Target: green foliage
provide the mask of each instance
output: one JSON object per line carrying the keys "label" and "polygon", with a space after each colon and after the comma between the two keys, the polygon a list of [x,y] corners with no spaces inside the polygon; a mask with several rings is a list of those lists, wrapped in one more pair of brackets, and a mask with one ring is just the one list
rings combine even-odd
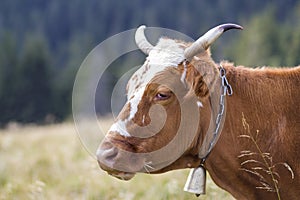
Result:
{"label": "green foliage", "polygon": [[49,64],[50,56],[44,41],[38,38],[29,36],[24,45],[24,50],[20,56],[20,59],[15,53],[16,51],[14,43],[10,36],[6,36],[8,37],[5,41],[5,45],[2,46],[3,53],[1,58],[2,64],[1,71],[2,69],[1,88],[1,107],[2,114],[0,117],[0,121],[3,123],[13,120],[24,122],[39,122],[44,121],[45,117],[50,114],[52,98],[51,83],[50,68]]}
{"label": "green foliage", "polygon": [[[81,0],[63,1],[57,0],[49,1],[27,0],[29,1],[0,0],[0,107],[1,111],[0,126],[10,121],[29,122],[38,122],[42,123],[46,121],[63,120],[71,114],[71,96],[74,79],[77,71],[84,58],[92,48],[107,38],[122,31],[137,27],[142,24],[173,29],[189,35],[195,39],[211,27],[224,22],[235,22],[244,26],[245,30],[238,33],[226,34],[213,47],[213,55],[217,58],[230,60],[242,65],[255,66],[269,65],[274,66],[294,66],[300,63],[298,53],[300,49],[300,26],[299,17],[300,4],[296,0],[254,1],[242,1],[235,0],[228,2],[221,0],[202,1],[190,0],[183,1],[177,0],[159,0],[147,1],[133,0],[129,2],[121,0],[95,0],[85,1]],[[121,67],[134,63],[129,56],[120,62],[115,62],[114,65],[120,65],[108,71],[105,88],[111,88],[116,81],[111,79],[115,76],[120,76],[125,69]],[[97,110],[109,113],[110,101],[103,99],[105,95],[99,96]],[[110,91],[102,91],[109,95]]]}
{"label": "green foliage", "polygon": [[11,114],[10,110],[12,109],[14,100],[13,93],[14,86],[13,82],[15,73],[14,70],[17,64],[17,57],[15,53],[16,51],[16,43],[10,33],[5,33],[4,37],[4,41],[0,47],[0,81],[0,105],[1,115],[0,117],[2,122],[6,122],[10,120],[11,118]]}
{"label": "green foliage", "polygon": [[235,40],[234,45],[227,48],[227,56],[238,65],[243,65],[252,67],[263,66],[272,66],[276,67],[285,66],[295,66],[300,64],[298,53],[300,49],[300,29],[288,22],[281,22],[275,19],[276,9],[273,7],[255,16],[245,23],[245,29]]}
{"label": "green foliage", "polygon": [[32,122],[36,121],[39,122],[44,120],[46,116],[51,110],[51,105],[52,99],[51,88],[50,63],[50,57],[46,46],[42,39],[38,39],[35,37],[28,37],[24,45],[24,50],[22,56],[21,54],[20,63],[16,69],[16,73],[14,81],[15,86],[14,91],[15,103],[14,107],[18,113],[16,116],[16,120],[23,122]]}

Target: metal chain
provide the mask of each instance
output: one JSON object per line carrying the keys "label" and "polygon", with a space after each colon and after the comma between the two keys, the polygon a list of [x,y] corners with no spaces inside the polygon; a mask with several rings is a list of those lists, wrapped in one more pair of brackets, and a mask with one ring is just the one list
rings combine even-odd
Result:
{"label": "metal chain", "polygon": [[[204,163],[207,157],[216,143],[219,137],[221,130],[220,131],[221,126],[224,121],[225,105],[225,99],[226,95],[230,96],[233,94],[233,90],[226,77],[226,70],[222,67],[224,66],[220,65],[220,71],[221,85],[220,90],[221,90],[218,114],[215,123],[215,131],[211,134],[213,134],[211,141],[209,142],[209,146],[205,156],[201,158],[201,162],[199,166],[191,171],[185,186],[184,190],[190,192],[195,193],[197,197],[201,194],[205,194],[205,188],[206,178],[205,174],[206,170],[205,171]],[[205,149],[205,144],[204,147]],[[200,151],[201,153],[201,148]]]}
{"label": "metal chain", "polygon": [[226,71],[224,67],[223,69],[223,67],[220,63],[220,77],[222,81],[223,93],[225,97],[226,93],[227,93],[228,96],[230,96],[234,93],[233,92],[231,85],[228,82],[227,78],[226,77]]}
{"label": "metal chain", "polygon": [[227,78],[226,77],[226,71],[220,63],[220,69],[219,69],[221,81],[221,87],[220,104],[219,112],[216,119],[216,127],[214,132],[213,133],[213,137],[209,145],[208,152],[207,150],[207,155],[203,158],[202,159],[201,163],[203,164],[206,159],[208,155],[211,151],[215,144],[216,144],[218,136],[220,133],[220,128],[223,116],[224,116],[225,108],[225,99],[226,95],[230,96],[234,93],[233,92],[231,85],[228,82]]}

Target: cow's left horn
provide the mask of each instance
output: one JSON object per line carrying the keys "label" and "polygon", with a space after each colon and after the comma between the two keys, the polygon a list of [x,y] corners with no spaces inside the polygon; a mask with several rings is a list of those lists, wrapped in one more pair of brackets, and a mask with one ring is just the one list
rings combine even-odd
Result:
{"label": "cow's left horn", "polygon": [[147,56],[153,47],[153,45],[149,43],[145,35],[144,30],[146,27],[147,26],[143,25],[141,26],[136,30],[135,37],[135,41],[136,43],[140,50],[141,49]]}
{"label": "cow's left horn", "polygon": [[231,29],[243,29],[243,27],[239,25],[233,24],[223,24],[221,25],[220,25],[211,29],[193,43],[192,45],[185,49],[184,54],[184,55],[186,59],[190,59],[197,54],[205,50],[207,50],[214,41],[221,36],[221,34]]}

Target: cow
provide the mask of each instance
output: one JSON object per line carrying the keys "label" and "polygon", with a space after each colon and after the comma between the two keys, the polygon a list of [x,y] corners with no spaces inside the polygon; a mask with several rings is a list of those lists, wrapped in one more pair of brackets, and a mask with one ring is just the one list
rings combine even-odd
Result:
{"label": "cow", "polygon": [[141,26],[137,29],[135,37],[137,45],[147,56],[144,64],[129,79],[127,87],[127,101],[117,118],[98,148],[97,157],[100,167],[111,175],[123,180],[129,180],[137,173],[161,173],[176,169],[195,168],[202,166],[206,170],[217,185],[230,193],[237,199],[300,199],[300,101],[300,66],[291,68],[249,68],[224,61],[217,63],[212,59],[209,48],[214,41],[226,31],[232,29],[243,29],[237,24],[222,24],[211,29],[193,43],[162,37],[155,46],[148,41],[144,32],[146,26]]}

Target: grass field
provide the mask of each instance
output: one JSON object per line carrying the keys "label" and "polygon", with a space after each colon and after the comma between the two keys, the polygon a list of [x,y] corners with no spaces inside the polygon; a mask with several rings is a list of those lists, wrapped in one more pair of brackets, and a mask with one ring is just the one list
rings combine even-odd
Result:
{"label": "grass field", "polygon": [[198,198],[191,194],[186,193],[182,190],[188,174],[188,170],[180,170],[158,175],[139,174],[130,181],[125,182],[109,176],[98,167],[96,160],[85,151],[80,142],[76,133],[75,126],[71,123],[65,123],[56,125],[40,126],[29,125],[27,126],[18,126],[14,125],[0,131],[0,199],[53,199],[57,200],[62,199],[88,199],[111,200],[136,200],[199,199],[233,199],[229,194],[220,189],[209,179],[207,183],[207,194]]}

